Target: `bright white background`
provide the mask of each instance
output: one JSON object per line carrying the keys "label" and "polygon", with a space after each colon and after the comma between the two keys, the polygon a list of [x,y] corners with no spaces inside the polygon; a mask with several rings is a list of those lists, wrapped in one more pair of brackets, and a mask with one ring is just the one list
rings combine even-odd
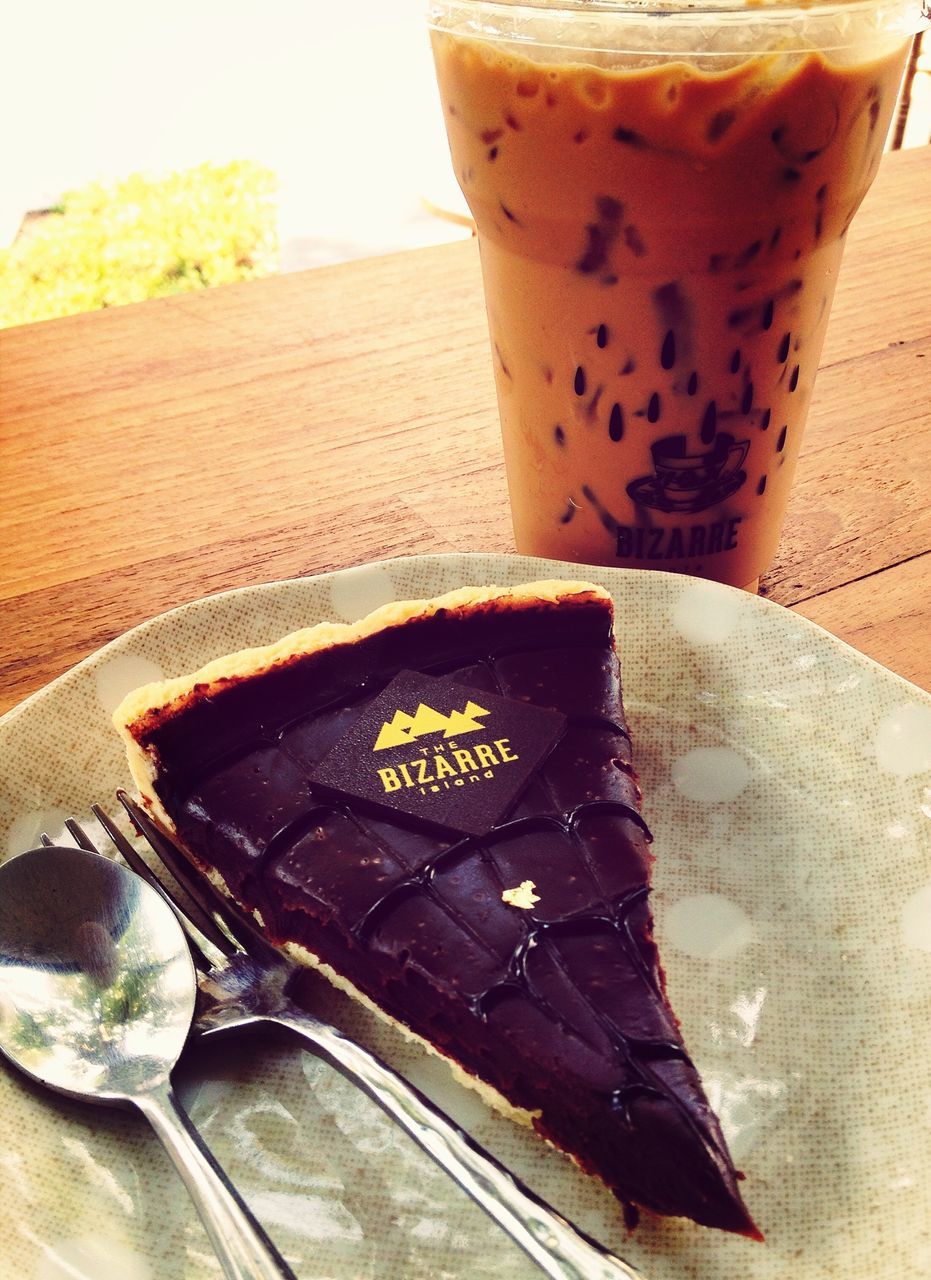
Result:
{"label": "bright white background", "polygon": [[463,234],[453,223],[427,215],[422,198],[445,207],[464,209],[451,173],[423,15],[423,0],[15,0],[0,18],[0,241],[9,244],[25,211],[53,205],[63,191],[96,178],[115,179],[136,171],[166,171],[210,160],[257,159],[275,170],[281,179],[281,238],[295,265],[405,247]]}

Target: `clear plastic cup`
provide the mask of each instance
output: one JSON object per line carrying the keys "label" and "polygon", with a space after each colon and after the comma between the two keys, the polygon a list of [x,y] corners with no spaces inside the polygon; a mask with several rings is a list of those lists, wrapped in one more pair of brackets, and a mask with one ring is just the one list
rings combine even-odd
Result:
{"label": "clear plastic cup", "polygon": [[476,220],[516,543],[519,552],[579,562],[688,572],[742,586],[753,585],[772,562],[780,535],[848,227],[878,168],[912,37],[924,25],[918,1],[654,8],[603,0],[497,0],[432,0],[428,18],[454,170]]}

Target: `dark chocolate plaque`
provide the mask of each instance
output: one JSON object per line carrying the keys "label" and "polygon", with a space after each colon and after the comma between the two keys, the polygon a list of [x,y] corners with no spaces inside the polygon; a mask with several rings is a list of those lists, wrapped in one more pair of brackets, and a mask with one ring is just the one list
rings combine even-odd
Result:
{"label": "dark chocolate plaque", "polygon": [[468,688],[448,678],[438,678],[411,671],[401,671],[314,769],[310,781],[346,799],[360,800],[383,810],[403,813],[445,829],[471,835],[483,835],[505,815],[533,773],[562,735],[566,721],[559,712]]}

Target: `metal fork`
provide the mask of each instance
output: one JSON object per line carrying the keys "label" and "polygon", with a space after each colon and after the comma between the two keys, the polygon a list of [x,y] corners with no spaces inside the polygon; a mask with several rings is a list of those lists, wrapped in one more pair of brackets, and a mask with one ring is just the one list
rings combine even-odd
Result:
{"label": "metal fork", "polygon": [[[129,866],[158,889],[174,907],[188,935],[204,1002],[194,1024],[202,1035],[269,1023],[288,1028],[316,1055],[331,1064],[372,1099],[490,1215],[552,1280],[645,1280],[641,1273],[577,1228],[534,1193],[415,1088],[373,1054],[296,1003],[289,994],[292,982],[308,972],[279,953],[236,908],[193,872],[181,852],[124,791],[117,798],[174,883],[151,869],[108,814],[98,804],[91,807],[95,816]],[[66,827],[79,845],[97,851],[86,832],[71,819]]]}

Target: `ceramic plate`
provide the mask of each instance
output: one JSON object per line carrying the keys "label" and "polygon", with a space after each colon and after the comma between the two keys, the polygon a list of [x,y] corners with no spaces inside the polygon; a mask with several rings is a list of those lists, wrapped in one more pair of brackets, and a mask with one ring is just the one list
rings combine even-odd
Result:
{"label": "ceramic plate", "polygon": [[[0,720],[0,849],[6,857],[60,832],[66,814],[83,815],[129,781],[109,714],[126,690],[154,678],[185,672],[224,652],[266,642],[323,618],[352,621],[390,599],[427,597],[468,583],[516,583],[546,576],[593,577],[614,593],[626,702],[655,845],[655,924],[673,1004],[745,1179],[745,1198],[768,1240],[763,1246],[677,1221],[649,1220],[627,1239],[613,1198],[533,1135],[488,1112],[475,1096],[453,1084],[445,1068],[321,987],[321,1008],[399,1067],[553,1204],[657,1280],[927,1280],[931,1266],[931,698],[796,615],[736,590],[662,573],[571,568],[534,560],[476,555],[405,558],[324,576],[248,588],[193,603],[153,620],[103,649]],[[278,1036],[195,1047],[178,1076],[195,1120],[303,1280],[531,1280],[535,1268],[412,1144],[335,1073]],[[0,1162],[5,1220],[0,1274],[24,1280],[199,1280],[220,1275],[202,1229],[156,1141],[136,1116],[65,1102],[0,1069]]]}

